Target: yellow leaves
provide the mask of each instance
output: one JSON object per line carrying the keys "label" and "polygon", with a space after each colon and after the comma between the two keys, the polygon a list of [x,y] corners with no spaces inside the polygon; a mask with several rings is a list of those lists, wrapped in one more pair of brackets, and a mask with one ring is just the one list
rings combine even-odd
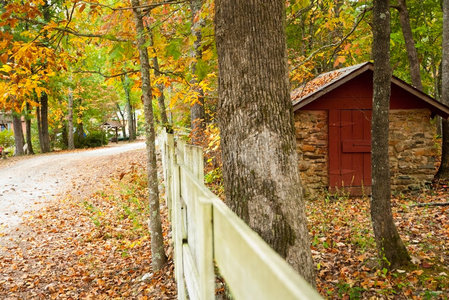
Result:
{"label": "yellow leaves", "polygon": [[0,68],[0,72],[1,71],[8,73],[12,70],[12,67],[10,66],[11,65],[5,64]]}
{"label": "yellow leaves", "polygon": [[203,52],[203,56],[202,59],[207,61],[208,60],[212,59],[214,55],[214,54],[211,48],[207,49],[207,50]]}

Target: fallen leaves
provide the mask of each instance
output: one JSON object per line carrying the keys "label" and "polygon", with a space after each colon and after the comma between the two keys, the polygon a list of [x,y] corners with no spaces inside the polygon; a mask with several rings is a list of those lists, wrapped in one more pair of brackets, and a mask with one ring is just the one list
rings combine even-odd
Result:
{"label": "fallen leaves", "polygon": [[312,254],[317,267],[317,284],[319,292],[324,296],[331,299],[376,299],[383,298],[442,299],[449,294],[449,282],[447,262],[449,258],[449,231],[447,225],[447,207],[423,207],[417,208],[411,206],[418,198],[420,202],[433,202],[437,199],[449,198],[448,191],[427,191],[418,197],[404,196],[392,200],[393,211],[400,234],[406,245],[414,265],[395,270],[380,269],[370,219],[368,198],[357,199],[341,197],[336,199],[331,197],[323,197],[324,200],[311,201],[307,203],[307,211],[312,242]]}
{"label": "fallen leaves", "polygon": [[[151,256],[150,237],[146,224],[148,216],[147,193],[145,187],[145,156],[143,151],[135,151],[99,160],[83,168],[83,172],[71,186],[77,187],[72,192],[64,195],[56,202],[36,213],[9,243],[0,249],[0,298],[41,299],[176,299],[176,286],[173,276],[173,266],[171,262],[148,280],[140,280],[144,275],[151,273]],[[169,225],[166,214],[166,208],[162,207],[163,227],[167,252],[171,253],[168,238]]]}

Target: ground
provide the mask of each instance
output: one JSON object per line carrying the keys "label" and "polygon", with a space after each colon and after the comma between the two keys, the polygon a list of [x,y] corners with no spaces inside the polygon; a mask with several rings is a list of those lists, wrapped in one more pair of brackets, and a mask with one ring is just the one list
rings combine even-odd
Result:
{"label": "ground", "polygon": [[[147,229],[148,212],[145,167],[145,155],[141,144],[124,144],[124,146],[85,151],[77,151],[0,161],[0,223],[3,223],[0,234],[0,299],[176,299],[176,286],[173,276],[172,253],[166,207],[162,201],[162,216],[166,250],[171,262],[160,271],[153,274],[151,266],[150,236]],[[319,200],[307,201],[307,211],[319,292],[323,297],[331,299],[449,299],[449,293],[449,206],[413,206],[417,203],[449,202],[448,187],[444,186],[439,189],[423,191],[418,194],[396,195],[392,202],[395,221],[412,259],[413,265],[394,270],[380,269],[370,222],[368,198],[334,197],[326,193]],[[215,169],[207,173],[206,178],[220,178]],[[213,191],[222,192],[222,188],[217,185]]]}
{"label": "ground", "polygon": [[[173,275],[173,267],[170,262],[162,271],[153,274],[150,265],[151,261],[150,238],[146,223],[148,217],[145,166],[145,155],[143,149],[143,142],[93,150],[44,155],[0,163],[0,203],[2,210],[0,221],[2,228],[0,235],[0,299],[176,299],[176,290]],[[172,250],[168,243],[169,233],[165,206],[162,205],[164,235],[166,239],[166,250],[170,257]]]}
{"label": "ground", "polygon": [[415,203],[443,203],[448,201],[449,194],[445,187],[437,190],[425,190],[418,194],[398,195],[392,199],[393,212],[396,225],[412,259],[412,264],[398,269],[390,270],[380,268],[370,220],[369,198],[356,198],[323,196],[321,200],[307,202],[307,211],[312,242],[312,252],[317,268],[317,287],[324,297],[331,299],[449,299],[449,215],[449,206],[438,206],[418,207]]}

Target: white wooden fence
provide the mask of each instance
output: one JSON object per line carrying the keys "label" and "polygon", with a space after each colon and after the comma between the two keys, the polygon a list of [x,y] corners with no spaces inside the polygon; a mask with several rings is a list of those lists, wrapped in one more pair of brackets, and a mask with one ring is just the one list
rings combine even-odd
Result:
{"label": "white wooden fence", "polygon": [[215,284],[214,261],[235,299],[321,299],[320,295],[301,277],[273,250],[214,194],[203,184],[203,156],[201,148],[189,145],[180,140],[174,141],[173,135],[162,132],[159,136],[166,189],[166,199],[172,226],[172,238],[174,246],[175,277],[177,282],[178,299],[215,299]]}

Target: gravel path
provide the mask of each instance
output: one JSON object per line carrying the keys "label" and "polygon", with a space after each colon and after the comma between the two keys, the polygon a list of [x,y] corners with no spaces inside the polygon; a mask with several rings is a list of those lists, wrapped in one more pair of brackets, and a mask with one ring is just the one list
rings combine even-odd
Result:
{"label": "gravel path", "polygon": [[22,221],[23,216],[29,211],[35,210],[40,208],[50,201],[58,194],[71,188],[70,183],[78,177],[85,175],[83,171],[87,166],[93,166],[99,161],[106,157],[117,155],[121,153],[133,150],[142,149],[146,146],[144,142],[136,142],[111,146],[99,149],[69,152],[35,156],[16,161],[0,168],[0,235],[10,232],[16,228]]}

